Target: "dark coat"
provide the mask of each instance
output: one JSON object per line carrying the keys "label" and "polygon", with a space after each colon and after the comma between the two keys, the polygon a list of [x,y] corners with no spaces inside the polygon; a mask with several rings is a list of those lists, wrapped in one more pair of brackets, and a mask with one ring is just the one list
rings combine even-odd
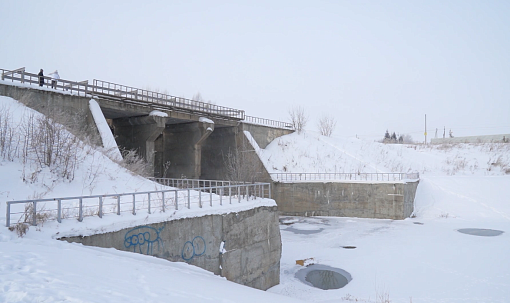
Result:
{"label": "dark coat", "polygon": [[44,82],[44,76],[43,71],[41,71],[38,73],[39,79],[39,85],[42,86],[43,86]]}

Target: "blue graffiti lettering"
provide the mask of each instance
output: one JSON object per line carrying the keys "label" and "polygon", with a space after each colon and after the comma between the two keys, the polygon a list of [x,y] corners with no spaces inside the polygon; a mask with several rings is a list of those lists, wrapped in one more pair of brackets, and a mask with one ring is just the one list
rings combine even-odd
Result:
{"label": "blue graffiti lettering", "polygon": [[125,235],[125,239],[124,243],[125,247],[129,249],[132,247],[134,252],[138,252],[144,254],[153,254],[153,247],[156,242],[158,245],[157,249],[159,250],[163,245],[163,242],[159,235],[163,227],[159,229],[154,228],[149,226],[141,226],[130,230]]}
{"label": "blue graffiti lettering", "polygon": [[192,259],[196,256],[200,256],[204,254],[206,250],[206,244],[204,239],[200,236],[196,236],[192,241],[188,241],[184,244],[181,255],[184,260],[188,261]]}

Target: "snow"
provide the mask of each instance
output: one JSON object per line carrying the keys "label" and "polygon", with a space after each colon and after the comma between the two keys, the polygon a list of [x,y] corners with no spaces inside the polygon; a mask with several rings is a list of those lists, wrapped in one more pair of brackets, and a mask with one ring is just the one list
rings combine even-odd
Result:
{"label": "snow", "polygon": [[[215,213],[236,212],[262,205],[275,205],[273,200],[261,199],[210,207],[173,210],[149,215],[145,213],[116,215],[110,214],[103,218],[87,217],[80,223],[73,219],[46,222],[43,226],[31,227],[25,237],[19,238],[5,227],[5,201],[20,200],[32,197],[55,197],[158,190],[162,186],[131,173],[107,157],[99,150],[84,147],[79,155],[81,162],[73,180],[64,180],[48,169],[42,169],[34,182],[23,182],[21,177],[25,167],[22,162],[8,160],[0,154],[0,302],[226,302],[381,302],[386,295],[393,302],[510,302],[510,203],[508,203],[510,144],[459,144],[434,146],[385,144],[354,138],[330,138],[306,132],[280,137],[262,149],[249,137],[268,170],[274,172],[419,172],[421,177],[415,200],[415,217],[400,221],[370,219],[323,217],[282,217],[280,225],[283,245],[281,264],[281,283],[265,292],[236,284],[185,263],[174,263],[144,255],[67,243],[53,239],[62,236],[118,230],[136,224]],[[304,267],[296,264],[297,260],[339,268],[351,274],[353,280],[342,289],[324,291],[307,285],[295,278],[295,273]],[[0,96],[0,116],[8,107],[12,123],[18,126],[26,115],[36,113],[10,98]],[[504,234],[494,237],[471,236],[456,231],[462,228],[478,228],[502,230]],[[228,243],[223,243],[219,252],[228,251]],[[343,246],[356,246],[348,250]]]}
{"label": "snow", "polygon": [[168,117],[168,114],[160,111],[158,110],[154,110],[150,112],[149,115],[150,116]]}
{"label": "snow", "polygon": [[209,119],[204,117],[200,117],[199,120],[199,122],[206,123],[214,124],[214,121],[213,121]]}
{"label": "snow", "polygon": [[122,160],[122,156],[119,149],[117,145],[114,137],[100,108],[99,104],[93,98],[89,102],[89,107],[91,111],[94,120],[97,127],[102,140],[103,146],[108,152],[110,156],[113,160],[120,161]]}

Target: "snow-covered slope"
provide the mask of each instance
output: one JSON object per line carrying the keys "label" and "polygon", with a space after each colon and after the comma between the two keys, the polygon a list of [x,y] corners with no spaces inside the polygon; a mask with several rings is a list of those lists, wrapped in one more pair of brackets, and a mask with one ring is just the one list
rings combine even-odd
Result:
{"label": "snow-covered slope", "polygon": [[288,172],[292,173],[311,172],[345,173],[362,172],[417,172],[421,174],[440,175],[493,175],[510,174],[510,144],[493,143],[479,144],[416,145],[412,144],[386,144],[354,138],[336,138],[322,136],[314,132],[308,132],[300,134],[296,133],[277,138],[264,149],[258,151],[260,156],[269,172]]}
{"label": "snow-covered slope", "polygon": [[[155,190],[159,185],[132,174],[106,157],[101,151],[83,147],[82,159],[72,181],[59,177],[58,172],[42,169],[32,181],[23,181],[24,163],[0,157],[0,302],[283,302],[309,301],[314,302],[382,302],[378,296],[388,295],[391,302],[510,302],[510,205],[508,195],[510,176],[507,172],[510,154],[509,144],[465,144],[437,146],[407,145],[389,145],[357,139],[328,138],[309,132],[301,135],[293,134],[276,139],[265,149],[257,150],[270,172],[410,172],[419,171],[421,176],[415,203],[416,218],[400,221],[347,218],[292,218],[292,226],[282,225],[283,253],[281,267],[281,284],[265,292],[241,286],[184,263],[173,263],[147,256],[56,241],[51,238],[56,234],[76,229],[118,228],[124,224],[136,224],[136,218],[130,216],[122,223],[114,216],[105,219],[87,218],[81,223],[65,219],[61,225],[49,221],[43,226],[31,228],[24,238],[19,238],[5,227],[5,201],[37,197],[56,197],[73,195]],[[349,272],[354,279],[344,288],[326,291],[310,287],[293,276],[301,267],[294,261],[314,257],[314,262],[341,268]],[[29,110],[10,98],[0,97],[0,114],[8,105],[14,122],[19,123]],[[500,237],[478,237],[457,233],[458,228],[488,228],[506,231]],[[318,231],[314,234],[298,234],[295,230]],[[161,220],[155,215],[140,220]],[[356,249],[343,249],[345,245],[356,246]],[[200,215],[194,212],[182,215]]]}

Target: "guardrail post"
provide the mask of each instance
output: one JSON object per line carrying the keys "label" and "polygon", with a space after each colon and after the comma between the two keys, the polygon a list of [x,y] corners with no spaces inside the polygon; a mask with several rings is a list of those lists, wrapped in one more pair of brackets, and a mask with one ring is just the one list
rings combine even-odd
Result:
{"label": "guardrail post", "polygon": [[[6,227],[9,227],[10,225],[10,203],[8,202],[6,202],[7,206],[6,204]],[[3,78],[3,75],[2,76]]]}
{"label": "guardrail post", "polygon": [[37,202],[35,201],[31,202],[33,203],[33,220],[32,225],[35,226],[37,225],[37,210],[36,212]]}
{"label": "guardrail post", "polygon": [[136,201],[135,194],[132,194],[132,199],[133,197],[132,201],[133,205],[132,214],[135,215],[136,215],[136,204],[135,199]]}
{"label": "guardrail post", "polygon": [[83,221],[83,207],[82,198],[79,198],[79,216],[78,221],[81,222]]}
{"label": "guardrail post", "polygon": [[210,183],[209,193],[210,191],[210,205],[212,208],[212,188]]}
{"label": "guardrail post", "polygon": [[149,191],[148,196],[148,213],[151,214],[151,194]]}
{"label": "guardrail post", "polygon": [[221,187],[220,190],[220,196],[219,194],[220,198],[220,206],[222,206],[222,201],[223,191],[223,187]]}
{"label": "guardrail post", "polygon": [[118,195],[117,198],[117,215],[120,215],[120,209],[121,205],[120,200],[120,195]]}
{"label": "guardrail post", "polygon": [[237,185],[238,199],[238,203],[242,202],[241,201],[241,197],[240,192],[241,185]]}
{"label": "guardrail post", "polygon": [[176,189],[175,192],[175,210],[178,210],[178,193]]}
{"label": "guardrail post", "polygon": [[232,204],[232,199],[231,190],[231,186],[229,183],[229,204]]}
{"label": "guardrail post", "polygon": [[190,189],[187,189],[188,194],[188,198],[187,205],[189,210],[190,208]]}
{"label": "guardrail post", "polygon": [[57,202],[58,203],[57,218],[58,223],[61,223],[61,199],[58,199]]}
{"label": "guardrail post", "polygon": [[165,192],[162,192],[162,211],[165,212]]}
{"label": "guardrail post", "polygon": [[200,188],[198,189],[199,197],[199,208],[202,208],[201,193],[202,192]]}
{"label": "guardrail post", "polygon": [[101,219],[103,215],[103,200],[101,195],[99,198],[99,211],[98,215]]}

